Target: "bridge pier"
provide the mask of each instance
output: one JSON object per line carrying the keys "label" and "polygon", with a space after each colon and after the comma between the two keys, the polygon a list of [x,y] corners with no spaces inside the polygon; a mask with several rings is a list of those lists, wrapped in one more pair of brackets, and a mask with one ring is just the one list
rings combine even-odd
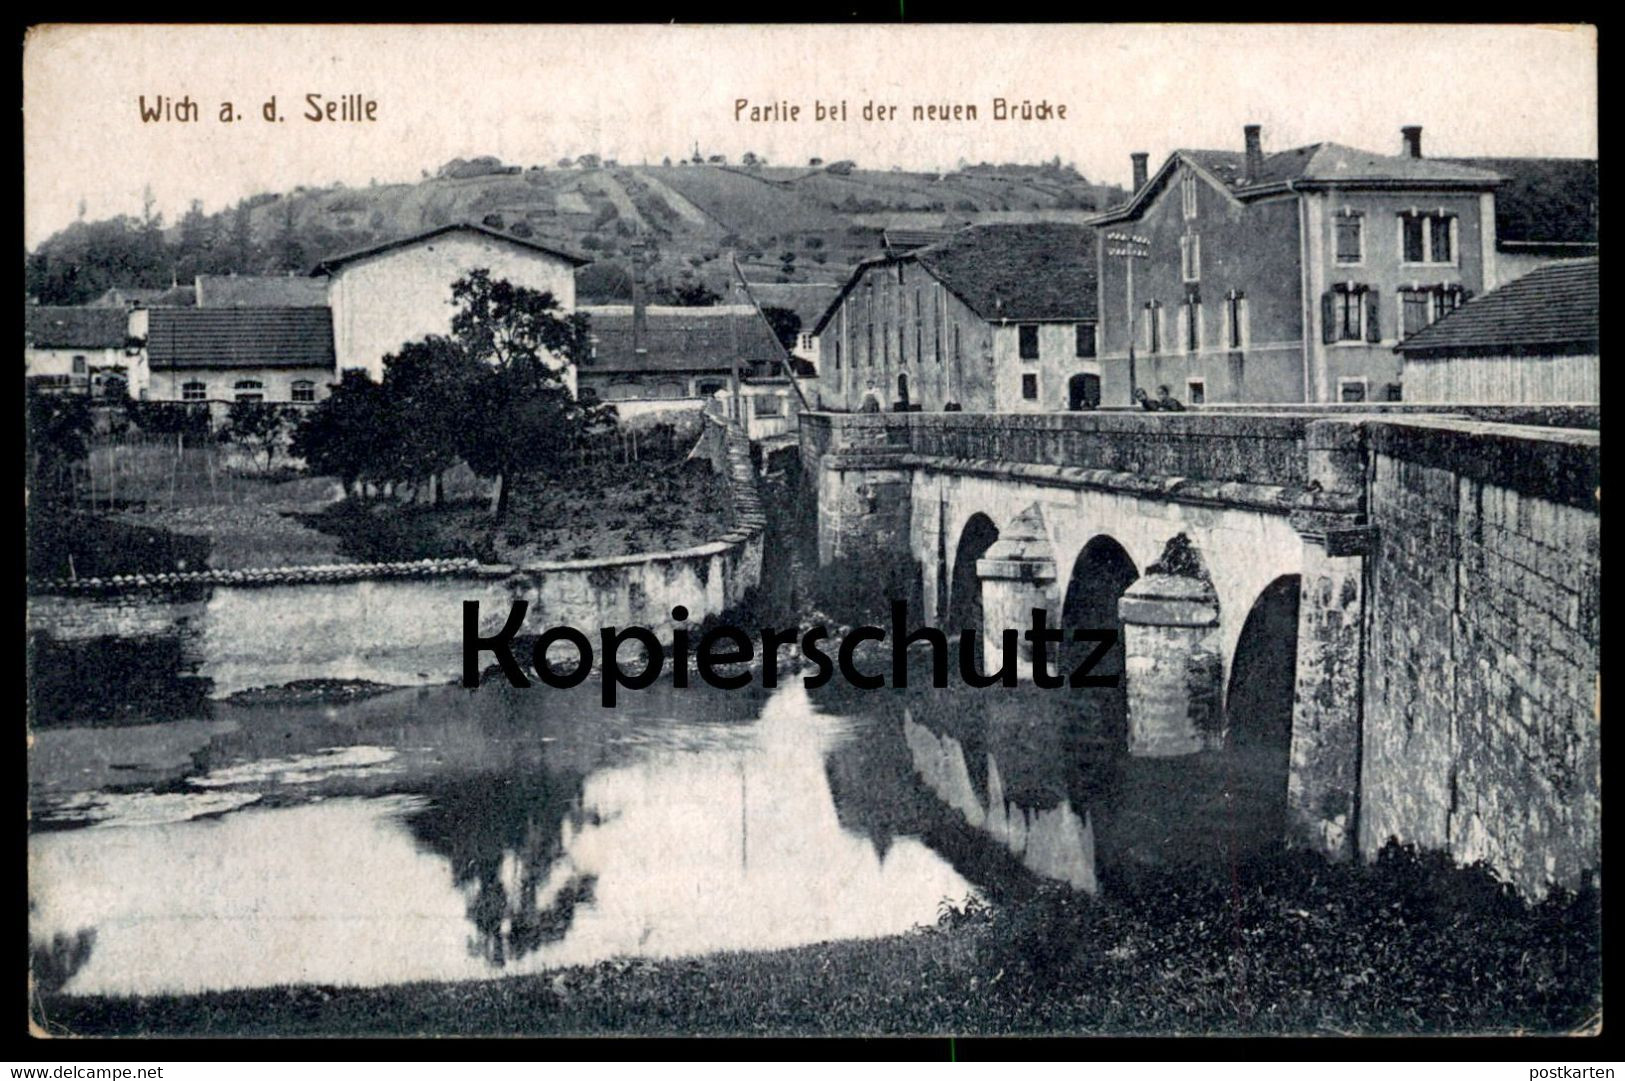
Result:
{"label": "bridge pier", "polygon": [[1222,664],[1218,604],[1212,585],[1201,579],[1179,575],[1151,573],[1137,580],[1119,601],[1119,614],[1123,625],[1129,754],[1142,757],[1171,757],[1220,748],[1223,740],[1221,697]]}
{"label": "bridge pier", "polygon": [[[1030,625],[1034,608],[1049,612],[1048,626],[1058,626],[1058,604],[1054,592],[1057,575],[1056,566],[1041,509],[1036,503],[1016,517],[976,566],[980,580],[984,624],[983,653],[987,670],[994,670],[997,658],[1002,658],[1002,633],[1008,628],[1020,630]],[[1018,674],[1022,680],[1032,679],[1032,646],[1022,634],[1017,641]],[[1052,649],[1050,671],[1056,670]]]}

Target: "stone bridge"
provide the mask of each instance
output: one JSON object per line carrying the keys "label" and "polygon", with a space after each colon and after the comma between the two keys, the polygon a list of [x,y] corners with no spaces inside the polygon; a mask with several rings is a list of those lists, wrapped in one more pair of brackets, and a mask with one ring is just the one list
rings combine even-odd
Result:
{"label": "stone bridge", "polygon": [[1578,882],[1600,866],[1598,685],[1598,432],[1500,420],[1595,424],[1595,414],[1464,410],[1448,416],[1331,408],[1261,412],[985,414],[808,414],[801,419],[802,464],[817,492],[819,561],[865,568],[900,559],[919,570],[913,598],[932,625],[976,629],[985,671],[997,668],[1003,629],[1028,627],[1033,607],[1049,610],[1052,625],[1118,629],[1121,645],[1100,670],[1123,672],[1116,706],[1130,753],[1173,756],[1266,739],[1290,748],[1286,800],[1292,839],[1338,857],[1372,854],[1391,838],[1487,863],[1530,895]]}

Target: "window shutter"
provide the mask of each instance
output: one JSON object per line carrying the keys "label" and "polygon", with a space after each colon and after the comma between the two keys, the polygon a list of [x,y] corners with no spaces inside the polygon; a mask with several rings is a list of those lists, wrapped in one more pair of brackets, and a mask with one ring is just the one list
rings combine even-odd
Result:
{"label": "window shutter", "polygon": [[1380,307],[1378,291],[1374,289],[1368,289],[1365,297],[1366,311],[1366,341],[1373,343],[1378,343],[1382,341],[1382,329],[1380,323]]}
{"label": "window shutter", "polygon": [[1322,337],[1323,343],[1329,344],[1335,341],[1337,337],[1335,301],[1334,293],[1329,290],[1323,293],[1321,306],[1322,328]]}

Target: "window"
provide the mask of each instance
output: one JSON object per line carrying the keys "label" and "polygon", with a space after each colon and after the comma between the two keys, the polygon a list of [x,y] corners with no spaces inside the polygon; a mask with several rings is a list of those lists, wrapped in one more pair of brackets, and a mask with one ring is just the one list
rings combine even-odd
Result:
{"label": "window", "polygon": [[1195,282],[1200,280],[1200,238],[1196,235],[1190,235],[1181,238],[1181,255],[1182,277],[1185,282]]}
{"label": "window", "polygon": [[1205,404],[1205,380],[1193,378],[1187,380],[1188,396],[1189,403],[1193,405]]}
{"label": "window", "polygon": [[1185,304],[1183,313],[1184,347],[1187,353],[1198,353],[1201,349],[1201,306],[1199,301],[1192,299]]}
{"label": "window", "polygon": [[1338,380],[1339,401],[1347,403],[1355,403],[1367,401],[1367,380],[1363,378],[1344,377]]}
{"label": "window", "polygon": [[200,381],[190,381],[182,384],[182,401],[203,401],[206,397],[206,385]]}
{"label": "window", "polygon": [[1019,357],[1024,360],[1034,360],[1039,358],[1039,328],[1035,325],[1022,325],[1018,327],[1019,341]]}
{"label": "window", "polygon": [[1079,358],[1093,358],[1096,354],[1096,333],[1093,324],[1081,323],[1075,325],[1075,355]]}
{"label": "window", "polygon": [[87,357],[83,355],[75,355],[72,359],[72,372],[76,375],[82,375],[87,373],[88,367]]}
{"label": "window", "polygon": [[1022,397],[1026,400],[1036,400],[1038,396],[1038,382],[1036,373],[1024,373],[1022,377]]}
{"label": "window", "polygon": [[865,361],[866,365],[872,366],[874,362],[875,351],[874,346],[874,331],[873,322],[865,323],[866,337],[866,346]]}
{"label": "window", "polygon": [[241,380],[234,384],[235,400],[241,402],[255,402],[264,400],[263,385],[259,380]]}
{"label": "window", "polygon": [[296,402],[315,402],[315,383],[310,380],[301,379],[291,382],[291,401]]}
{"label": "window", "polygon": [[1441,212],[1407,212],[1399,215],[1402,257],[1403,262],[1419,264],[1453,264],[1455,260],[1455,217]]}
{"label": "window", "polygon": [[1402,400],[1402,383],[1398,382],[1394,382],[1386,385],[1386,400],[1396,402]]}
{"label": "window", "polygon": [[1429,287],[1414,286],[1400,291],[1402,320],[1401,335],[1407,337],[1454,310],[1465,302],[1466,293],[1459,285],[1440,285]]}
{"label": "window", "polygon": [[1326,343],[1364,341],[1374,343],[1382,341],[1377,291],[1365,285],[1354,283],[1339,283],[1322,296],[1322,340]]}
{"label": "window", "polygon": [[1181,187],[1183,214],[1184,219],[1188,221],[1193,220],[1197,217],[1197,178],[1192,174],[1186,173],[1181,182]]}
{"label": "window", "polygon": [[1146,303],[1145,320],[1145,344],[1147,353],[1156,353],[1161,351],[1162,345],[1161,304],[1157,300]]}
{"label": "window", "polygon": [[1233,289],[1226,297],[1225,318],[1226,323],[1225,336],[1226,345],[1229,349],[1236,350],[1244,348],[1245,339],[1246,301],[1243,293]]}
{"label": "window", "polygon": [[813,347],[813,336],[810,334],[802,334],[800,337],[800,347],[802,351],[811,351]]}
{"label": "window", "polygon": [[1430,321],[1430,299],[1427,291],[1419,289],[1401,290],[1402,336],[1407,337],[1424,328]]}
{"label": "window", "polygon": [[1359,212],[1344,210],[1337,215],[1335,221],[1335,261],[1340,264],[1359,264],[1363,262],[1363,217]]}
{"label": "window", "polygon": [[961,340],[960,327],[956,324],[953,329],[953,357],[956,362],[962,360]]}
{"label": "window", "polygon": [[841,343],[839,338],[836,338],[833,343],[833,361],[835,370],[839,370],[842,366]]}

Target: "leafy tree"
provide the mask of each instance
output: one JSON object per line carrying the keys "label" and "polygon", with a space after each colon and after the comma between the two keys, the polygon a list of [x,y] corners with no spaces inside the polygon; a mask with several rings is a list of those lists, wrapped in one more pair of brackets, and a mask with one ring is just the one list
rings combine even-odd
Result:
{"label": "leafy tree", "polygon": [[499,486],[494,519],[504,520],[515,488],[524,476],[537,471],[557,473],[568,465],[570,456],[589,432],[612,421],[613,407],[584,403],[571,394],[557,362],[579,363],[587,354],[587,319],[579,314],[564,316],[553,295],[493,278],[481,268],[453,283],[453,298],[459,309],[452,319],[453,339],[481,368],[470,388],[466,416],[475,421],[460,425],[462,457],[478,475],[497,478]]}
{"label": "leafy tree", "polygon": [[787,351],[795,347],[802,325],[801,317],[793,310],[779,306],[764,306],[761,311],[781,344]]}
{"label": "leafy tree", "polygon": [[73,497],[73,466],[87,458],[94,421],[89,401],[81,395],[49,393],[32,386],[27,389],[27,480],[31,496],[43,502],[67,502]]}
{"label": "leafy tree", "polygon": [[362,480],[379,477],[385,465],[380,455],[387,415],[382,387],[363,371],[351,369],[343,372],[339,383],[333,386],[329,395],[306,413],[293,436],[290,453],[303,459],[313,473],[340,477],[347,491],[353,491]]}
{"label": "leafy tree", "polygon": [[260,401],[236,401],[231,404],[220,437],[224,442],[235,443],[246,447],[256,454],[264,453],[265,467],[269,471],[276,454],[288,434],[299,420],[299,414],[293,407]]}
{"label": "leafy tree", "polygon": [[[483,371],[458,341],[440,335],[404,345],[398,353],[386,357],[381,399],[387,410],[382,426],[391,479],[416,484],[433,480],[458,461],[463,429],[470,423],[470,396]],[[436,504],[443,501],[443,485],[434,484]]]}
{"label": "leafy tree", "polygon": [[660,299],[671,304],[688,307],[704,307],[719,304],[723,298],[702,281],[688,281],[665,287],[660,292]]}

